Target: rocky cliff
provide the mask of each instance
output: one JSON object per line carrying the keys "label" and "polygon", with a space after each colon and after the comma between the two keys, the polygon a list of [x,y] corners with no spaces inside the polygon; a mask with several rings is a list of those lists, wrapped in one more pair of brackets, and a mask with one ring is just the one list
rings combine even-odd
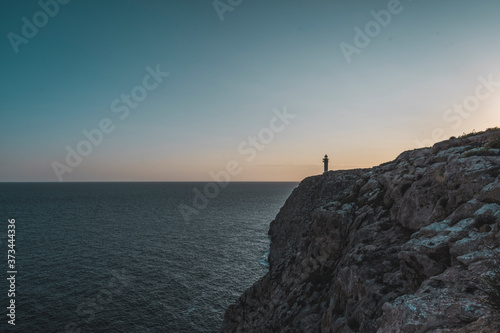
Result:
{"label": "rocky cliff", "polygon": [[495,296],[492,289],[499,282],[500,242],[500,130],[495,129],[438,143],[432,147],[404,152],[396,160],[373,168],[331,172],[306,179],[294,190],[270,227],[271,243],[269,272],[242,295],[226,312],[220,332],[500,332],[500,295]]}

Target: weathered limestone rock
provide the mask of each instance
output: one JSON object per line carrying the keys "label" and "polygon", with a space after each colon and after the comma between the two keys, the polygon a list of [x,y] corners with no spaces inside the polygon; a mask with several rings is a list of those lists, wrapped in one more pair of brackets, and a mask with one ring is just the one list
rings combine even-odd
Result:
{"label": "weathered limestone rock", "polygon": [[500,129],[464,138],[445,141],[428,148],[404,152],[396,160],[374,168],[329,172],[324,175],[306,178],[292,194],[271,224],[269,232],[272,240],[269,258],[270,271],[242,295],[236,303],[227,309],[221,332],[449,332],[500,332],[500,313],[488,301],[488,296],[481,282],[485,275],[493,275],[500,279],[500,272],[496,271],[500,264],[500,157],[496,151],[484,155],[490,141],[500,138]]}

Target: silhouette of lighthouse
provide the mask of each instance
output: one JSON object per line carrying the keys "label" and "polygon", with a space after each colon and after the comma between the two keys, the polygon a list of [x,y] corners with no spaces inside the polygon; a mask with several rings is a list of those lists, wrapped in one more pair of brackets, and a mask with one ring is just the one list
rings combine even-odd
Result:
{"label": "silhouette of lighthouse", "polygon": [[328,171],[328,164],[329,160],[328,155],[325,155],[324,160],[323,158],[324,166],[324,173],[327,173]]}

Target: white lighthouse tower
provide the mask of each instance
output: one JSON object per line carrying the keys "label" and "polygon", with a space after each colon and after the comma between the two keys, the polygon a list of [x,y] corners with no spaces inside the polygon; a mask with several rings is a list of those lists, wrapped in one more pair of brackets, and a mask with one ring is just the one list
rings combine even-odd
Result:
{"label": "white lighthouse tower", "polygon": [[325,155],[324,160],[323,158],[324,166],[324,173],[327,173],[328,171],[328,164],[329,160],[328,155]]}

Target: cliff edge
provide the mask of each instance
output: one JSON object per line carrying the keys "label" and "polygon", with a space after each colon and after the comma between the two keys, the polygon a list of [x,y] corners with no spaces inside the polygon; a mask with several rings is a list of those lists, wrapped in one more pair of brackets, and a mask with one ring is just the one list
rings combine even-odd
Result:
{"label": "cliff edge", "polygon": [[270,271],[244,293],[226,312],[220,332],[486,332],[500,332],[500,294],[494,292],[500,281],[500,130],[492,129],[485,132],[444,141],[427,148],[404,152],[395,160],[373,168],[330,172],[303,180],[290,196],[270,226],[271,246],[269,258]]}

